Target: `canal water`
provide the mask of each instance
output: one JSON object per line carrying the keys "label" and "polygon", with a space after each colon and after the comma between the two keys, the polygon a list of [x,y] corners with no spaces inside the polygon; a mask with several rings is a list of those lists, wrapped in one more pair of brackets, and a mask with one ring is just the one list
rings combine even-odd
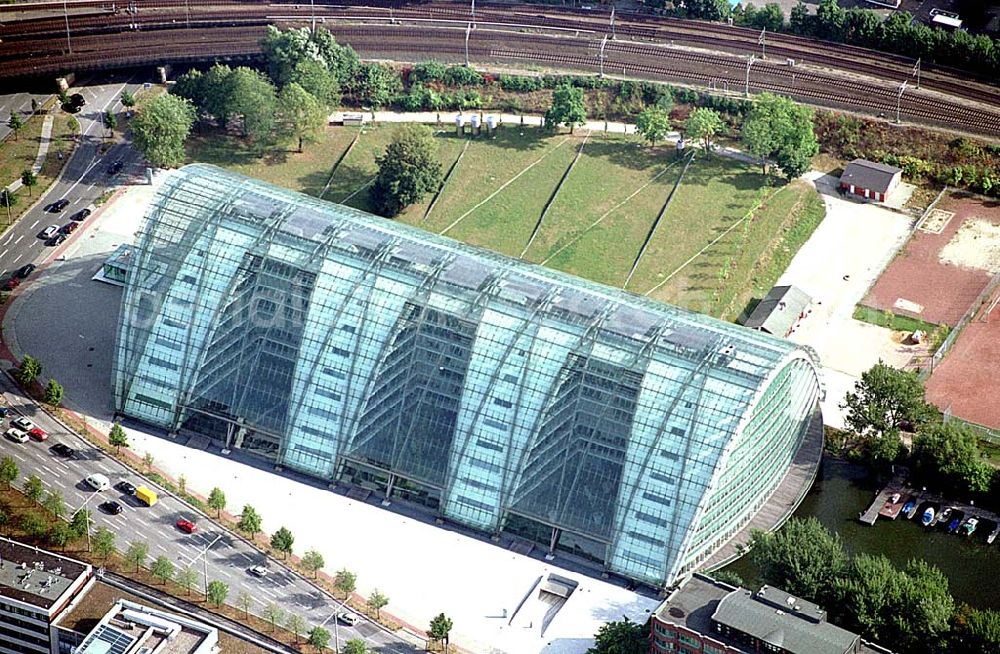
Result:
{"label": "canal water", "polygon": [[[858,516],[873,501],[877,488],[865,479],[864,470],[847,462],[825,457],[820,477],[795,514],[799,518],[814,516],[827,528],[839,533],[849,553],[885,554],[897,567],[902,567],[912,558],[920,558],[937,567],[948,577],[952,596],[977,608],[1000,610],[1000,537],[991,546],[985,543],[986,531],[980,530],[968,539],[936,529],[927,531],[919,523],[919,514],[911,521],[902,516],[893,521],[880,517],[872,527],[858,521]],[[756,579],[756,573],[747,555],[727,567],[749,582]],[[984,523],[991,530],[992,524]]]}

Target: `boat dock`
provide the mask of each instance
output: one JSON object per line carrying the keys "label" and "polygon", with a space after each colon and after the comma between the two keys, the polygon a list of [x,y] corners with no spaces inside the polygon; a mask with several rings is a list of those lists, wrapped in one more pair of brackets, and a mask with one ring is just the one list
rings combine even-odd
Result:
{"label": "boat dock", "polygon": [[939,513],[935,518],[935,524],[940,520],[940,509],[950,507],[962,513],[964,518],[975,517],[981,520],[987,520],[992,522],[1000,528],[1000,516],[995,512],[971,505],[947,499],[940,495],[924,491],[920,491],[905,487],[902,476],[897,476],[884,488],[878,493],[870,506],[858,518],[864,524],[873,525],[880,516],[894,520],[900,515],[902,507],[912,499],[918,507],[926,503],[932,503],[937,505]]}

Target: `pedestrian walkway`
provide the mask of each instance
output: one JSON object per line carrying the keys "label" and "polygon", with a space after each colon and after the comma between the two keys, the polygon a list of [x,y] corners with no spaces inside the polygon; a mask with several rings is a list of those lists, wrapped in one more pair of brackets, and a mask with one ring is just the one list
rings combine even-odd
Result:
{"label": "pedestrian walkway", "polygon": [[[488,111],[470,112],[407,112],[375,111],[362,114],[366,123],[402,123],[406,122],[453,126],[457,124],[459,117],[463,119],[463,125],[471,125],[472,116],[477,116],[480,125],[485,125],[488,118],[492,117],[500,126],[525,126],[538,127],[543,124],[543,116],[535,114],[519,114],[497,113]],[[612,134],[636,134],[636,124],[616,121],[588,120],[579,129]],[[735,148],[715,145],[712,150],[715,154],[739,160],[754,165],[760,165],[760,160]],[[665,138],[666,142],[676,144],[683,137],[679,131],[671,131]],[[340,122],[344,115],[360,115],[356,112],[337,112],[330,116],[330,123]]]}
{"label": "pedestrian walkway", "polygon": [[[51,136],[54,119],[52,115],[45,115],[40,136],[39,149],[34,163],[30,169],[36,174],[39,173],[46,157],[51,141]],[[20,189],[23,184],[19,178],[6,186],[7,193],[13,193]]]}

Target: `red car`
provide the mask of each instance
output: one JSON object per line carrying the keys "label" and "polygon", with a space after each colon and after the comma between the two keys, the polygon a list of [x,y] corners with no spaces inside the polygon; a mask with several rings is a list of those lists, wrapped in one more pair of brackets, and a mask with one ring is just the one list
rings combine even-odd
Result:
{"label": "red car", "polygon": [[75,231],[79,226],[79,222],[70,222],[61,228],[62,233],[69,234]]}
{"label": "red car", "polygon": [[28,430],[28,435],[34,440],[41,442],[47,440],[48,436],[46,432],[40,428],[36,427]]}
{"label": "red car", "polygon": [[180,518],[176,524],[177,528],[186,533],[191,534],[195,533],[197,530],[197,526],[192,522],[184,518]]}
{"label": "red car", "polygon": [[17,277],[11,277],[6,283],[6,290],[12,290],[18,287],[21,282],[21,279]]}

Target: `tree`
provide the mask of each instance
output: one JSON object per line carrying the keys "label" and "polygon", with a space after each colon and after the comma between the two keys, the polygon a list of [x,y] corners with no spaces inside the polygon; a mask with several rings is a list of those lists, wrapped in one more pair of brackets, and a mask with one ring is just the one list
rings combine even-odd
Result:
{"label": "tree", "polygon": [[197,87],[202,103],[196,106],[202,111],[214,117],[220,127],[225,127],[232,112],[231,108],[232,94],[232,70],[229,66],[221,64],[215,64],[205,73]]}
{"label": "tree", "polygon": [[88,531],[91,521],[90,511],[84,509],[80,509],[73,514],[70,523],[70,529],[74,537],[78,538],[84,536]]}
{"label": "tree", "polygon": [[226,509],[226,497],[223,491],[218,487],[214,487],[211,491],[206,504],[211,508],[215,509],[217,513],[217,518],[221,516],[221,512]]}
{"label": "tree", "polygon": [[109,444],[116,448],[116,454],[120,454],[121,447],[129,448],[130,447],[126,433],[120,424],[116,422],[113,424],[108,436]]}
{"label": "tree", "polygon": [[11,485],[19,476],[20,472],[16,462],[11,456],[4,456],[2,460],[0,460],[0,481],[4,486],[5,488],[9,489]]}
{"label": "tree", "polygon": [[356,574],[344,568],[338,571],[334,578],[334,587],[343,594],[345,598],[351,595],[356,590]]}
{"label": "tree", "polygon": [[52,526],[48,535],[48,541],[50,545],[64,549],[69,542],[73,537],[73,533],[69,524],[61,520],[57,520]]}
{"label": "tree", "polygon": [[293,632],[295,639],[295,643],[297,644],[300,636],[305,629],[306,625],[304,618],[300,615],[293,613],[289,613],[286,620],[286,627]]}
{"label": "tree", "polygon": [[245,614],[245,618],[249,619],[249,614],[250,610],[253,605],[253,597],[247,590],[241,590],[238,594],[236,600],[238,606],[244,610]]}
{"label": "tree", "polygon": [[33,502],[38,503],[43,494],[44,488],[41,480],[37,475],[31,474],[25,481],[23,488],[24,495]]}
{"label": "tree", "polygon": [[346,642],[342,652],[345,654],[367,654],[369,650],[368,649],[365,641],[358,639],[351,639]]}
{"label": "tree", "polygon": [[595,637],[595,645],[587,650],[587,654],[645,654],[649,649],[649,631],[644,625],[632,622],[628,617],[624,617],[622,621],[613,621],[601,625]]}
{"label": "tree", "polygon": [[147,542],[137,540],[131,542],[124,555],[126,560],[135,565],[135,571],[138,572],[140,566],[144,564],[149,554],[149,546]]}
{"label": "tree", "polygon": [[177,481],[179,494],[183,496],[187,494],[186,487],[187,482],[186,476],[182,474],[179,476]]}
{"label": "tree", "polygon": [[99,527],[94,533],[92,540],[92,545],[94,553],[101,558],[105,559],[111,555],[115,550],[115,537],[114,533],[104,527]]}
{"label": "tree", "polygon": [[29,355],[25,355],[22,360],[20,365],[16,372],[18,380],[22,385],[27,386],[31,385],[38,377],[42,371],[41,363],[35,358]]}
{"label": "tree", "polygon": [[278,85],[285,85],[292,79],[294,71],[297,65],[305,61],[318,61],[324,63],[318,46],[312,39],[308,28],[292,28],[281,30],[269,24],[267,31],[260,44],[263,57],[267,65],[270,76]]}
{"label": "tree", "polygon": [[135,106],[136,102],[134,95],[125,88],[120,95],[120,100],[123,106],[129,109]]}
{"label": "tree", "polygon": [[445,653],[449,648],[449,634],[453,627],[453,623],[451,619],[446,617],[444,613],[440,613],[432,619],[430,623],[429,634],[433,640],[445,642]]}
{"label": "tree", "polygon": [[265,607],[264,612],[264,616],[271,624],[272,633],[275,629],[277,624],[283,620],[285,612],[280,606],[272,602]]}
{"label": "tree", "polygon": [[720,21],[726,19],[731,15],[732,11],[730,6],[726,0],[686,0],[685,4],[689,16],[693,18],[699,18],[711,21]]}
{"label": "tree", "polygon": [[38,181],[35,173],[30,169],[24,169],[21,174],[21,184],[29,190],[29,197],[32,193],[31,189],[36,186]]}
{"label": "tree", "polygon": [[380,610],[388,604],[389,598],[376,588],[371,593],[367,601],[369,607],[376,611],[376,619],[380,619]]}
{"label": "tree", "polygon": [[978,610],[963,604],[956,612],[953,621],[954,629],[948,651],[959,652],[966,654],[994,654],[1000,651],[1000,612],[992,610]]}
{"label": "tree", "polygon": [[808,35],[812,30],[812,18],[805,3],[801,0],[791,9],[789,16],[789,27],[792,32],[801,35]]}
{"label": "tree", "polygon": [[294,535],[285,527],[281,527],[273,534],[270,543],[271,543],[271,547],[285,554],[286,559],[291,552],[294,541]]}
{"label": "tree", "polygon": [[64,395],[64,389],[56,380],[50,379],[47,383],[43,399],[43,401],[53,407],[57,407],[60,405]]}
{"label": "tree", "polygon": [[279,131],[283,137],[297,139],[299,152],[303,152],[303,140],[314,140],[326,123],[326,115],[319,101],[297,83],[291,82],[284,87],[278,97],[277,104]]}
{"label": "tree", "polygon": [[716,570],[710,573],[712,578],[719,582],[725,583],[737,587],[746,587],[745,580],[737,573],[731,570],[724,569],[722,570]]}
{"label": "tree", "polygon": [[54,489],[47,492],[43,501],[42,502],[42,506],[54,516],[61,519],[64,514],[66,509],[63,497],[59,490]]}
{"label": "tree", "polygon": [[163,584],[172,579],[175,573],[175,566],[167,556],[161,555],[156,558],[153,563],[151,569],[151,574]]}
{"label": "tree", "polygon": [[237,527],[241,530],[248,533],[253,538],[255,534],[261,531],[262,525],[262,518],[251,505],[245,505],[238,522]]}
{"label": "tree", "polygon": [[360,58],[351,46],[338,44],[334,36],[324,27],[320,27],[312,33],[313,40],[317,44],[322,58],[325,62],[331,74],[341,88],[346,88],[357,76],[361,68]]}
{"label": "tree", "polygon": [[358,73],[354,83],[354,90],[357,100],[363,105],[375,108],[386,106],[402,89],[401,79],[394,69],[384,64],[371,63],[363,65]]}
{"label": "tree", "polygon": [[700,139],[706,152],[711,149],[712,141],[717,134],[723,130],[724,126],[720,114],[712,109],[702,107],[692,111],[685,124],[684,131],[688,139]]}
{"label": "tree", "polygon": [[763,581],[798,596],[817,602],[821,605],[829,605],[830,593],[834,580],[841,576],[848,564],[848,557],[839,535],[829,532],[815,517],[804,520],[793,518],[777,532],[769,533],[753,530],[750,541],[750,556]]}
{"label": "tree", "polygon": [[157,97],[145,104],[137,113],[131,124],[134,143],[151,164],[161,167],[169,167],[181,164],[185,159],[184,142],[189,134],[195,118],[194,106],[187,100],[172,94],[165,94]]}
{"label": "tree", "polygon": [[970,427],[955,422],[925,424],[913,440],[912,459],[916,475],[926,483],[942,489],[974,493],[982,493],[989,490],[994,470],[983,458],[978,446],[978,438]]}
{"label": "tree", "polygon": [[43,516],[33,510],[21,515],[20,524],[21,529],[30,537],[36,539],[41,539],[47,537],[49,530],[49,523]]}
{"label": "tree", "polygon": [[317,648],[322,652],[324,650],[329,646],[331,636],[328,630],[320,626],[314,626],[309,633],[308,643]]}
{"label": "tree", "polygon": [[117,116],[112,109],[106,109],[102,118],[104,127],[109,131],[112,136],[118,124]]}
{"label": "tree", "polygon": [[322,61],[306,60],[298,63],[293,70],[290,81],[296,83],[315,98],[323,109],[340,104],[340,86],[337,79]]}
{"label": "tree", "polygon": [[924,387],[915,372],[904,372],[880,361],[864,373],[852,392],[848,392],[840,408],[846,409],[845,423],[859,437],[867,462],[876,466],[892,463],[898,456],[901,446],[899,434],[903,425],[921,426],[931,419],[933,412],[924,399]]}
{"label": "tree", "polygon": [[376,211],[386,217],[393,218],[409,205],[420,200],[428,193],[438,188],[442,178],[441,164],[437,158],[437,147],[430,132],[425,126],[407,125],[397,129],[383,154],[377,158],[378,174],[370,190],[370,195]]}
{"label": "tree", "polygon": [[324,567],[325,563],[323,556],[317,550],[308,550],[303,556],[301,562],[303,566],[314,574],[314,578],[318,575],[318,571]]}
{"label": "tree", "polygon": [[274,85],[262,74],[255,70],[245,67],[239,67],[233,70],[229,81],[230,89],[229,113],[243,116],[243,135],[258,143],[266,141],[273,130],[276,107],[276,93]]}
{"label": "tree", "polygon": [[189,566],[179,570],[176,575],[175,582],[190,595],[191,589],[197,582],[198,578],[198,572],[193,567]]}
{"label": "tree", "polygon": [[643,110],[636,119],[636,131],[653,146],[658,141],[662,141],[666,137],[670,130],[670,121],[668,112],[658,107],[653,106]]}
{"label": "tree", "polygon": [[766,158],[774,158],[790,180],[799,176],[807,170],[812,157],[818,153],[818,146],[813,129],[812,111],[787,98],[769,93],[761,93],[755,100],[743,124],[741,136],[744,144],[749,152],[760,159],[766,175]]}
{"label": "tree", "polygon": [[147,473],[150,472],[154,464],[155,459],[152,453],[148,451],[146,451],[143,456],[143,462]]}
{"label": "tree", "polygon": [[228,595],[229,589],[227,584],[218,580],[209,581],[207,588],[207,600],[212,603],[218,608],[224,603]]}
{"label": "tree", "polygon": [[12,193],[5,188],[0,189],[0,205],[8,208],[12,207],[16,205],[18,201],[16,194]]}
{"label": "tree", "polygon": [[21,116],[16,111],[11,111],[7,124],[13,133],[15,138],[15,141],[18,140],[19,131],[23,128],[24,122]]}
{"label": "tree", "polygon": [[586,117],[586,108],[584,100],[583,89],[574,87],[568,84],[562,84],[553,91],[551,104],[545,115],[545,125],[551,128],[555,128],[559,125],[565,125],[569,127],[572,135],[575,126],[584,124]]}

